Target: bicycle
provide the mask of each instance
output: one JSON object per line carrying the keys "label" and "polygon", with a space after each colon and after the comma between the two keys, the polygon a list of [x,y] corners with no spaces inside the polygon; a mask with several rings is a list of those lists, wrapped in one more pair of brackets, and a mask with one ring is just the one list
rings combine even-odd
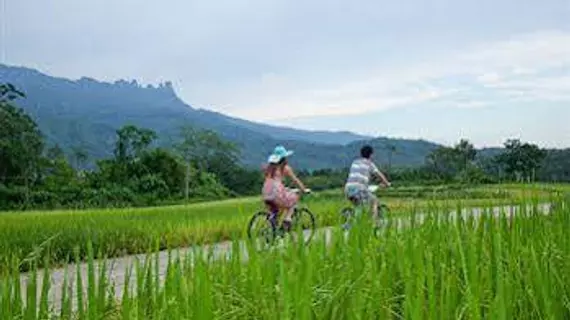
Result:
{"label": "bicycle", "polygon": [[[351,205],[343,208],[340,213],[342,221],[342,226],[344,230],[350,229],[351,223],[355,218],[360,217],[364,209],[369,209],[369,203],[362,191],[362,193],[357,196],[350,199]],[[384,220],[386,215],[389,214],[390,210],[388,206],[383,203],[379,203],[377,209],[378,207],[378,220]],[[379,189],[379,185],[371,185],[367,188],[369,192],[374,193]],[[376,225],[376,230],[378,227]]]}
{"label": "bicycle", "polygon": [[[270,208],[255,213],[250,220],[248,226],[248,238],[253,240],[254,236],[253,230],[256,223],[261,222],[262,226],[261,233],[262,238],[265,238],[266,244],[273,244],[277,238],[284,238],[288,233],[293,235],[300,231],[301,231],[305,239],[304,244],[308,244],[312,239],[315,232],[316,226],[314,214],[309,209],[307,206],[298,204],[294,207],[292,216],[291,227],[289,230],[285,230],[282,225],[278,226],[278,219],[280,212],[279,208],[271,201],[265,201],[266,206]],[[298,189],[288,189],[291,191],[299,194],[302,192]],[[302,230],[298,230],[300,226]]]}

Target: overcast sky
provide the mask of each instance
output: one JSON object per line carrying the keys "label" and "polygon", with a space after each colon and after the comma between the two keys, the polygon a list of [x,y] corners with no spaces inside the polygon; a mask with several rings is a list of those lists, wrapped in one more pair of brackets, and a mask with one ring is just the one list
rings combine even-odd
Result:
{"label": "overcast sky", "polygon": [[448,144],[467,136],[479,146],[497,145],[509,137],[518,137],[545,145],[570,148],[570,0],[409,0],[387,1],[288,0],[214,1],[170,0],[153,1],[133,0],[1,0],[0,58],[3,63],[37,68],[51,75],[75,78],[87,76],[102,80],[136,79],[144,84],[170,80],[183,100],[195,107],[210,109],[252,120],[311,129],[349,130],[374,135],[427,138]]}

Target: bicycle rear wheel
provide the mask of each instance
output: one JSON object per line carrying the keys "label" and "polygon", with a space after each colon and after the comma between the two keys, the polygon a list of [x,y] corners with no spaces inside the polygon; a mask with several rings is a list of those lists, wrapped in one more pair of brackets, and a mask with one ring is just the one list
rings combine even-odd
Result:
{"label": "bicycle rear wheel", "polygon": [[253,215],[249,222],[248,227],[247,233],[250,240],[261,240],[261,243],[265,245],[272,245],[276,237],[276,221],[275,214],[270,213],[263,211],[259,211]]}
{"label": "bicycle rear wheel", "polygon": [[290,232],[294,239],[298,242],[298,235],[302,235],[304,244],[308,244],[312,239],[316,230],[315,218],[308,208],[300,208],[295,211],[292,218],[292,223]]}
{"label": "bicycle rear wheel", "polygon": [[355,213],[355,209],[351,207],[344,207],[340,212],[340,221],[341,225],[344,230],[348,230],[354,217]]}

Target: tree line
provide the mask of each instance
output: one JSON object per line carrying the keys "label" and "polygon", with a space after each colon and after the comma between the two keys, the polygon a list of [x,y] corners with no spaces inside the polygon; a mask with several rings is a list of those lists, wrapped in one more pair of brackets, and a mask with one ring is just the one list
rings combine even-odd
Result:
{"label": "tree line", "polygon": [[[534,144],[515,139],[508,139],[504,144],[504,148],[493,152],[495,154],[482,154],[467,139],[463,139],[451,147],[441,146],[427,156],[423,166],[411,168],[393,167],[390,161],[380,166],[387,173],[392,181],[399,185],[431,185],[457,183],[462,184],[489,184],[507,182],[570,182],[570,149],[560,150],[545,150]],[[306,180],[309,185],[317,185],[323,188],[342,186],[348,173],[347,169],[327,169],[310,172],[304,170],[299,174]],[[385,150],[377,150],[376,152],[387,152],[391,154],[398,151],[392,146],[387,146]]]}
{"label": "tree line", "polygon": [[[180,128],[178,139],[168,148],[158,146],[157,133],[149,129],[126,125],[118,129],[112,157],[96,161],[94,170],[82,170],[89,159],[87,153],[78,146],[67,152],[57,145],[48,145],[44,136],[32,118],[15,105],[15,100],[26,95],[10,84],[0,84],[0,209],[114,207],[141,206],[216,199],[259,194],[263,174],[259,171],[240,166],[240,150],[236,145],[224,140],[213,131],[186,127]],[[570,182],[570,150],[544,150],[535,145],[517,140],[507,140],[503,149],[492,156],[481,155],[468,140],[462,140],[454,146],[438,148],[427,156],[423,166],[411,168],[393,168],[390,160],[383,166],[391,180],[399,184],[483,183],[543,181],[557,181]],[[348,173],[346,169],[301,170],[299,174],[311,188],[318,190],[342,187]],[[393,147],[375,152],[387,152],[391,155],[399,151]]]}
{"label": "tree line", "polygon": [[113,157],[97,161],[95,170],[82,170],[89,157],[81,148],[75,148],[67,155],[59,145],[48,146],[45,137],[31,117],[15,105],[15,100],[26,95],[10,84],[0,84],[0,209],[64,208],[143,206],[178,202],[182,200],[195,201],[253,194],[258,192],[262,177],[259,170],[247,169],[239,165],[240,152],[236,146],[220,138],[215,132],[182,126],[178,140],[169,149],[157,146],[157,134],[153,130],[126,125],[117,130]]}

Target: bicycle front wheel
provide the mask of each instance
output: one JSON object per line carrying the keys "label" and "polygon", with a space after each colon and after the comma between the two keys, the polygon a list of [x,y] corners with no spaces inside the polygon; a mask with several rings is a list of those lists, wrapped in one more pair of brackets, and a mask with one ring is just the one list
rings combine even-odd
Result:
{"label": "bicycle front wheel", "polygon": [[316,230],[315,218],[308,208],[300,208],[293,214],[291,233],[294,237],[298,237],[298,235],[301,235],[305,244],[308,244],[312,239]]}
{"label": "bicycle front wheel", "polygon": [[374,232],[376,236],[380,236],[382,233],[382,229],[384,229],[389,226],[388,225],[388,221],[387,216],[390,212],[389,207],[385,204],[380,204],[378,207],[378,219],[375,223]]}
{"label": "bicycle front wheel", "polygon": [[378,210],[379,218],[381,219],[385,219],[386,217],[390,212],[389,207],[385,204],[381,204],[378,206]]}

